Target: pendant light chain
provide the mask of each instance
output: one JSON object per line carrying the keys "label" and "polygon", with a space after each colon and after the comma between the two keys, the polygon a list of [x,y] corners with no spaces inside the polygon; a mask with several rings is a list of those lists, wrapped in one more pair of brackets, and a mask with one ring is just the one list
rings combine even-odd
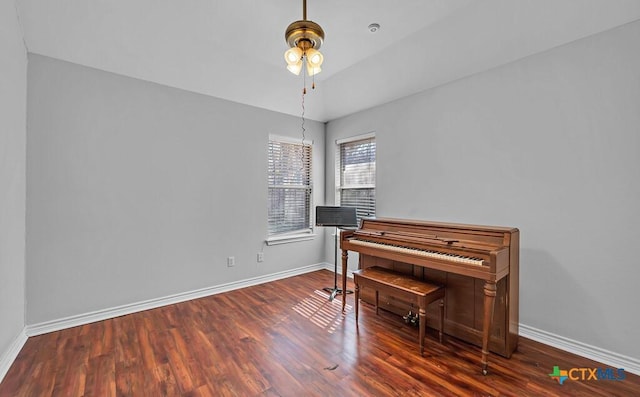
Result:
{"label": "pendant light chain", "polygon": [[301,97],[301,122],[302,140],[301,163],[301,170],[304,170],[305,162],[306,129],[305,126],[305,100],[306,88],[304,88]]}

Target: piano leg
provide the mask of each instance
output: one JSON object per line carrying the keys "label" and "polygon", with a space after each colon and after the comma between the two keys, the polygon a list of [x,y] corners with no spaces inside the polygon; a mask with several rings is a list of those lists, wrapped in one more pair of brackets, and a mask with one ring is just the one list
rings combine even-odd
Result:
{"label": "piano leg", "polygon": [[[342,291],[347,291],[347,269],[348,255],[348,251],[346,250],[342,250]],[[342,312],[345,312],[346,302],[346,298],[347,294],[343,292],[342,297]]]}
{"label": "piano leg", "polygon": [[493,317],[496,292],[496,282],[486,281],[484,287],[484,314],[483,327],[482,350],[482,356],[481,360],[482,368],[482,374],[487,376],[488,370],[488,361],[489,349],[490,333]]}
{"label": "piano leg", "polygon": [[444,317],[444,310],[445,306],[444,303],[444,299],[441,299],[439,304],[440,310],[440,318],[439,337],[439,343],[442,344],[443,342],[443,337]]}
{"label": "piano leg", "polygon": [[360,289],[358,284],[356,284],[355,287],[355,292],[354,296],[355,302],[354,301],[355,311],[355,315],[356,327],[358,326],[359,310],[359,293]]}

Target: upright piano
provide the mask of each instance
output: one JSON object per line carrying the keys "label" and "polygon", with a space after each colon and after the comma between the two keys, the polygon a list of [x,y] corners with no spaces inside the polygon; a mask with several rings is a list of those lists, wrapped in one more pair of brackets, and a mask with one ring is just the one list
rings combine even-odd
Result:
{"label": "upright piano", "polygon": [[[342,231],[340,238],[340,247],[342,251],[342,289],[346,292],[348,251],[359,252],[359,267],[380,266],[442,284],[446,287],[444,333],[481,347],[481,363],[483,375],[487,373],[489,350],[508,358],[516,350],[518,339],[518,305],[519,230],[515,228],[384,218],[364,218],[357,230]],[[409,304],[391,296],[380,296],[380,305],[397,314],[406,314],[411,308]],[[371,302],[373,298],[362,290],[361,295],[363,300]],[[435,312],[428,315],[428,319],[439,319]],[[343,312],[346,304],[346,295],[343,295]]]}

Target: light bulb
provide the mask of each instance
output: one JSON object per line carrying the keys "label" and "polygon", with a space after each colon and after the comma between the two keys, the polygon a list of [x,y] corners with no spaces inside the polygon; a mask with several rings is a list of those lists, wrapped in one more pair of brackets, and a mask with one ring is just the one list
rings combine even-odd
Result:
{"label": "light bulb", "polygon": [[317,50],[313,48],[309,48],[306,52],[305,56],[306,54],[307,62],[314,68],[320,68],[323,62],[323,55]]}
{"label": "light bulb", "polygon": [[290,65],[298,63],[301,59],[303,54],[301,49],[297,47],[293,47],[293,48],[288,49],[284,54],[285,61]]}
{"label": "light bulb", "polygon": [[322,59],[321,54],[317,53],[316,54],[312,54],[314,55],[310,58],[310,62],[313,64],[320,64],[322,63]]}
{"label": "light bulb", "polygon": [[296,75],[299,75],[301,71],[302,67],[302,60],[300,60],[296,63],[293,63],[288,65],[287,68],[290,72]]}
{"label": "light bulb", "polygon": [[320,66],[314,66],[309,62],[308,61],[306,65],[307,73],[309,76],[313,76],[321,72],[321,70]]}

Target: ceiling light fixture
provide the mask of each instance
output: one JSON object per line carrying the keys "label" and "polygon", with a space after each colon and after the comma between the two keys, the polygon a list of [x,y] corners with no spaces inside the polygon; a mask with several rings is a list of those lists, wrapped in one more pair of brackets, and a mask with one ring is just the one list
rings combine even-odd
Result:
{"label": "ceiling light fixture", "polygon": [[[324,31],[317,23],[307,20],[306,4],[306,0],[303,0],[303,19],[294,22],[289,25],[285,32],[285,39],[290,48],[285,52],[284,57],[287,64],[287,69],[295,75],[299,75],[302,69],[306,66],[307,75],[312,76],[321,72],[321,66],[323,62],[323,55],[318,51],[322,44],[324,39]],[[314,83],[311,88],[316,88]]]}

